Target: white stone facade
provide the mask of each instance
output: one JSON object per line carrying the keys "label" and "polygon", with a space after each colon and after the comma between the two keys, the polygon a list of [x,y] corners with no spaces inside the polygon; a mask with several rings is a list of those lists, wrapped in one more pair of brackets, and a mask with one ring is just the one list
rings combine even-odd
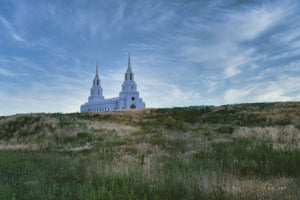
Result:
{"label": "white stone facade", "polygon": [[87,102],[80,107],[80,112],[92,112],[109,111],[127,109],[138,109],[145,108],[145,104],[142,98],[139,97],[139,93],[137,90],[137,85],[134,80],[134,74],[132,71],[130,61],[130,53],[128,59],[128,67],[124,79],[122,86],[121,92],[119,93],[119,97],[105,99],[103,95],[103,90],[101,86],[101,82],[98,73],[98,61],[96,67],[96,73],[95,77],[93,81],[93,85],[90,91],[90,95]]}

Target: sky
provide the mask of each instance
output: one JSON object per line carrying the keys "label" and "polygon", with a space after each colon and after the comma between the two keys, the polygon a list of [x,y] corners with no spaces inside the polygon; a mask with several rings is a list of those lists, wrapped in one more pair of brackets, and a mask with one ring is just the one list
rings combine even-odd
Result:
{"label": "sky", "polygon": [[79,112],[81,104],[87,102],[95,72],[96,60],[99,59],[99,73],[105,98],[115,97],[119,95],[127,66],[128,51],[131,55],[131,63],[140,96],[149,108],[203,105],[217,105],[256,102],[281,101],[300,101],[300,2],[295,0],[266,0],[262,1],[238,0],[117,0],[25,0],[0,0],[0,115],[9,115],[19,113],[52,112]]}

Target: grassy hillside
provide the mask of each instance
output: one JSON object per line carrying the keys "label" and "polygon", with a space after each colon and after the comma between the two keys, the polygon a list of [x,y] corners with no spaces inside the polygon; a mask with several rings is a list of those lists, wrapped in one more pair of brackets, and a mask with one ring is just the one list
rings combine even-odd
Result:
{"label": "grassy hillside", "polygon": [[300,102],[287,102],[285,103],[262,103],[229,105],[217,107],[209,106],[178,108],[133,110],[95,113],[47,114],[41,113],[0,116],[0,199],[300,199]]}

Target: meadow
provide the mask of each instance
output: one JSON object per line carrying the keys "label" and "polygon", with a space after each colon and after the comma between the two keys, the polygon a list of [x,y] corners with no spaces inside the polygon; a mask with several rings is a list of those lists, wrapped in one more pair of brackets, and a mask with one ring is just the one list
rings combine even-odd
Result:
{"label": "meadow", "polygon": [[94,113],[35,113],[0,116],[0,199],[152,199],[300,199],[300,102],[276,102],[274,103],[258,103],[217,106],[202,106],[175,108],[130,110]]}

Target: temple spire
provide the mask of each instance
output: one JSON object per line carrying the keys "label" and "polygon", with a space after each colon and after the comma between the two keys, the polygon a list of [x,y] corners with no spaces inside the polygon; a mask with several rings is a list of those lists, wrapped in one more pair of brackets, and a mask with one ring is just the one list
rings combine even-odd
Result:
{"label": "temple spire", "polygon": [[96,61],[96,76],[98,76],[98,58]]}
{"label": "temple spire", "polygon": [[130,51],[128,54],[128,68],[131,68],[130,57]]}

